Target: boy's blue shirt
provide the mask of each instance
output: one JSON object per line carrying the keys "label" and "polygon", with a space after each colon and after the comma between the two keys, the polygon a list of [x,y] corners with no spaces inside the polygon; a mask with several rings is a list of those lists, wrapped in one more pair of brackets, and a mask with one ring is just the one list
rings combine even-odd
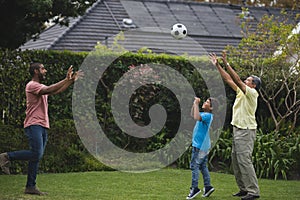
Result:
{"label": "boy's blue shirt", "polygon": [[211,146],[210,139],[209,131],[213,118],[213,114],[208,112],[200,112],[199,115],[200,115],[202,119],[201,121],[197,121],[194,128],[193,133],[192,146],[197,148],[201,150],[202,151],[208,152]]}

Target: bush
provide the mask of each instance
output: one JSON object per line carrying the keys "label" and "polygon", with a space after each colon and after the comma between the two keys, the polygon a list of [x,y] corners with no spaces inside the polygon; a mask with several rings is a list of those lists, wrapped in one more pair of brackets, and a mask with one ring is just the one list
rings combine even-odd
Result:
{"label": "bush", "polygon": [[220,171],[226,173],[232,173],[231,162],[232,142],[232,130],[228,129],[224,131],[223,130],[218,140],[215,145],[210,152],[209,157],[209,162],[211,170],[216,171]]}
{"label": "bush", "polygon": [[[27,138],[23,129],[21,128],[17,128],[11,125],[8,125],[0,124],[0,153],[5,152],[19,150],[24,149],[28,149],[28,145]],[[25,169],[26,166],[25,163],[20,161],[15,161],[17,162],[12,162],[10,169],[12,173],[22,173],[28,169]]]}
{"label": "bush", "polygon": [[93,157],[89,153],[85,148],[77,134],[73,120],[63,119],[52,123],[52,127],[49,131],[48,138],[48,143],[45,152],[44,158],[41,163],[41,170],[44,170],[46,172],[58,173],[67,172],[74,172],[94,170],[99,170],[97,171],[105,170],[109,170],[109,168],[102,164]]}
{"label": "bush", "polygon": [[[112,169],[104,165],[97,160],[91,155],[87,151],[84,147],[79,137],[76,132],[73,120],[69,120],[65,119],[52,123],[53,128],[48,131],[48,142],[46,148],[45,153],[40,163],[39,171],[42,173],[51,173],[74,172],[95,170],[99,171],[104,170],[112,170]],[[0,152],[4,152],[28,149],[28,143],[27,138],[22,128],[16,128],[11,125],[6,125],[0,124]],[[11,163],[11,173],[15,174],[20,173],[27,174],[27,162],[15,161]]]}
{"label": "bush", "polygon": [[275,131],[267,134],[263,134],[263,133],[260,129],[258,132],[253,154],[253,158],[254,164],[258,177],[279,179],[278,178],[288,179],[288,176],[293,173],[291,170],[293,165],[297,163],[296,157],[300,152],[300,135],[293,134],[289,136],[283,136],[279,134],[279,133]]}
{"label": "bush", "polygon": [[[145,63],[150,63],[171,66],[189,80],[199,95],[208,95],[206,90],[205,83],[197,71],[187,59],[183,57],[151,54],[146,55],[141,53],[126,53],[115,60],[105,71],[99,82],[95,99],[98,120],[101,126],[115,145],[122,147],[127,147],[129,151],[138,152],[145,151],[150,152],[167,144],[174,135],[178,127],[173,125],[178,123],[178,101],[174,101],[175,95],[161,88],[152,87],[156,97],[159,94],[160,99],[156,103],[160,103],[166,107],[168,114],[167,124],[159,134],[154,137],[144,140],[139,138],[135,138],[122,132],[118,127],[115,122],[111,112],[110,103],[112,94],[115,84],[123,74],[129,70],[129,66],[133,65],[138,66]],[[47,85],[54,83],[64,78],[67,69],[71,64],[77,70],[88,54],[84,53],[61,52],[55,51],[11,51],[1,50],[0,53],[2,59],[0,63],[0,79],[8,81],[0,82],[0,96],[2,116],[1,120],[6,125],[10,125],[14,130],[22,127],[26,109],[25,86],[30,79],[28,71],[29,64],[33,62],[42,62],[48,71],[45,83]],[[81,143],[74,126],[71,122],[72,118],[72,87],[63,93],[49,97],[49,113],[51,125],[49,132],[49,139],[44,158],[42,161],[40,170],[46,172],[55,172],[78,171],[83,170],[85,163],[84,159],[88,153]],[[146,124],[149,122],[148,109],[143,109],[145,104],[154,99],[147,99],[139,98],[145,96],[145,90],[141,90],[132,98],[133,104],[131,111],[132,116],[139,116],[135,120],[139,123]],[[10,151],[12,145],[17,149],[24,149],[28,148],[13,144],[10,140],[3,140],[2,148],[9,146],[3,151]],[[114,56],[107,52],[104,54],[100,53],[100,60],[107,59]],[[204,66],[208,64],[207,60],[203,60],[199,59],[198,63]],[[95,65],[98,69],[104,68],[103,63],[100,62]],[[6,137],[10,134],[4,130],[1,136]],[[174,84],[181,85],[178,81],[174,80]],[[23,143],[27,145],[26,137],[25,139]],[[87,168],[96,169],[93,166]],[[213,80],[214,75],[210,75]],[[170,93],[174,97],[170,98]],[[135,100],[140,100],[136,104]],[[16,169],[16,173],[20,171]]]}
{"label": "bush", "polygon": [[[288,136],[283,136],[277,132],[271,132],[265,135],[260,129],[257,133],[256,142],[255,140],[253,155],[253,163],[256,170],[256,173],[259,178],[286,179],[291,179],[293,175],[299,177],[299,169],[300,139],[300,135],[296,133]],[[232,140],[231,131],[227,130],[222,133],[218,142],[213,148],[210,153],[211,166],[212,170],[217,171],[221,171],[227,173],[232,173],[231,162],[231,150]]]}
{"label": "bush", "polygon": [[[163,105],[168,111],[167,123],[160,133],[148,139],[135,138],[123,132],[118,127],[111,112],[110,101],[115,84],[129,68],[132,65],[138,66],[142,64],[152,63],[171,66],[186,78],[191,84],[197,96],[204,97],[209,96],[205,83],[198,71],[194,69],[188,59],[176,56],[136,53],[126,53],[115,60],[105,71],[99,82],[95,99],[95,105],[99,122],[104,131],[109,133],[108,137],[118,146],[134,152],[150,152],[166,145],[174,136],[178,127],[178,107],[176,97],[165,90],[154,85],[150,86],[151,95],[160,97],[156,103]],[[28,67],[31,62],[43,62],[48,70],[46,84],[51,84],[64,78],[67,69],[71,64],[77,70],[88,54],[84,53],[49,51],[14,51],[0,50],[0,79],[5,81],[0,81],[0,107],[1,113],[0,136],[0,152],[10,151],[28,148],[27,140],[22,126],[25,115],[26,102],[24,89],[26,83],[29,79]],[[63,93],[49,97],[49,113],[51,125],[49,132],[49,139],[44,158],[41,162],[41,172],[61,172],[95,170],[112,170],[93,158],[83,146],[74,126],[72,112],[72,87]],[[288,178],[293,174],[299,174],[300,161],[299,138],[299,126],[293,134],[284,134],[285,129],[273,133],[274,126],[267,110],[260,100],[258,115],[259,127],[263,128],[258,131],[253,157],[258,176],[272,178]],[[231,132],[226,125],[217,143],[210,152],[210,159],[209,163],[212,170],[231,173]],[[138,124],[146,125],[149,121],[149,107],[145,109],[144,105],[149,105],[150,98],[141,98],[149,91],[143,88],[131,98],[133,107],[131,109],[131,116],[138,116],[134,119]],[[189,148],[175,163],[178,167],[189,168],[190,157],[191,153]],[[25,162],[13,162],[11,169],[13,173],[25,173],[27,169]],[[232,107],[235,95],[230,88],[226,86],[228,108]],[[203,67],[208,64],[207,60],[200,58],[196,62]],[[230,124],[231,109],[228,109],[225,124]],[[205,73],[213,80],[214,74],[208,69]],[[102,55],[104,59],[113,56],[107,52]],[[106,67],[101,63],[97,63],[97,68]],[[175,84],[181,85],[174,80]]]}

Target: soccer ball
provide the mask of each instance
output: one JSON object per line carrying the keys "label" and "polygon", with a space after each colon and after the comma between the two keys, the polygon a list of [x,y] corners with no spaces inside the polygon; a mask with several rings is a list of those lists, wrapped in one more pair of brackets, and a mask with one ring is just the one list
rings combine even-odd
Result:
{"label": "soccer ball", "polygon": [[174,24],[171,29],[171,35],[176,39],[182,39],[186,37],[187,35],[187,29],[183,24],[179,23],[175,24]]}

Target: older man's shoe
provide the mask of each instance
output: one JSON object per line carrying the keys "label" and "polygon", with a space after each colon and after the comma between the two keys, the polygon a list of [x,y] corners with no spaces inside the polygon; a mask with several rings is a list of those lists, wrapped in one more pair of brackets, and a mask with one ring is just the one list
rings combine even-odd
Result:
{"label": "older man's shoe", "polygon": [[261,196],[257,195],[247,194],[247,195],[241,198],[241,200],[253,200],[258,198]]}
{"label": "older man's shoe", "polygon": [[38,191],[40,190],[36,187],[26,187],[24,192],[25,194],[38,195],[42,195],[40,196],[44,195],[46,195],[49,193]]}
{"label": "older man's shoe", "polygon": [[242,191],[242,190],[238,192],[232,195],[236,197],[241,197],[246,196],[248,192],[246,191]]}

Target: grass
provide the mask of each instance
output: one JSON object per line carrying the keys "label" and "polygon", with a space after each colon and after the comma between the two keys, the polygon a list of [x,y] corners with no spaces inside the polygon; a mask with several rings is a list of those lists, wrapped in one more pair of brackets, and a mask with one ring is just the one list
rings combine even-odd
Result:
{"label": "grass", "polygon": [[[190,170],[166,169],[157,171],[146,173],[127,173],[115,171],[113,172],[91,172],[77,173],[55,174],[42,174],[38,175],[38,186],[41,190],[50,193],[46,196],[35,196],[23,194],[26,175],[0,175],[0,200],[7,200],[74,200],[138,200],[142,199],[157,200],[172,200],[185,199],[189,191],[191,175]],[[261,199],[264,200],[300,200],[300,181],[268,180],[260,179],[259,184],[261,192]],[[211,200],[226,200],[239,199],[230,195],[238,191],[233,175],[217,173],[211,173],[211,181],[216,190],[209,198]],[[202,176],[198,185],[202,188]],[[200,194],[195,199],[202,199]]]}

